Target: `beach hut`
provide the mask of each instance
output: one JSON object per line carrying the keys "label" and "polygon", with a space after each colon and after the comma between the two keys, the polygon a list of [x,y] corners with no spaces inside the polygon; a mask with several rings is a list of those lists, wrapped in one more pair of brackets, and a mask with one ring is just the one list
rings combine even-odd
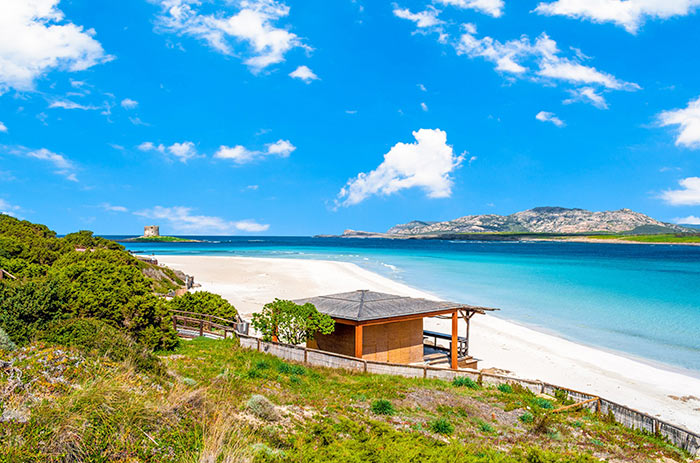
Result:
{"label": "beach hut", "polygon": [[[475,367],[477,363],[469,358],[469,321],[473,315],[496,309],[466,305],[457,303],[406,297],[365,290],[322,296],[294,301],[299,304],[312,303],[320,313],[327,314],[335,320],[335,331],[328,335],[317,334],[314,340],[307,342],[308,347],[369,360],[401,364],[423,363],[424,359],[424,337],[435,339],[435,346],[441,338],[449,343],[449,363],[451,368],[457,369],[458,365]],[[429,317],[447,317],[451,319],[451,332],[446,334],[423,330],[423,319]],[[458,321],[460,316],[466,321],[466,331],[462,337],[458,332]]]}

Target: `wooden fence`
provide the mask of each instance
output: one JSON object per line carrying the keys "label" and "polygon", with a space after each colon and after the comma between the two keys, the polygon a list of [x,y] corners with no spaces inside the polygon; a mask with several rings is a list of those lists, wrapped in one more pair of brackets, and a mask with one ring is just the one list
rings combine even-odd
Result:
{"label": "wooden fence", "polygon": [[[451,381],[458,377],[468,377],[483,385],[517,384],[528,389],[536,394],[546,394],[554,396],[557,391],[565,392],[568,398],[576,403],[582,408],[587,408],[604,415],[612,415],[617,422],[629,428],[639,430],[660,436],[666,439],[672,444],[687,451],[693,455],[700,455],[700,435],[646,414],[597,396],[544,382],[517,378],[474,370],[455,370],[424,365],[409,365],[372,361],[304,347],[264,341],[259,338],[239,333],[229,327],[225,333],[232,332],[239,338],[242,347],[270,354],[286,360],[319,367],[340,368],[356,372],[393,375],[416,378],[436,379]],[[197,320],[197,327],[201,333],[210,333],[214,336],[222,337],[207,329],[206,321]]]}
{"label": "wooden fence", "polygon": [[193,312],[176,310],[172,310],[173,327],[181,337],[190,338],[201,336],[205,336],[215,338],[226,338],[231,337],[237,334],[238,321],[231,320],[211,315]]}

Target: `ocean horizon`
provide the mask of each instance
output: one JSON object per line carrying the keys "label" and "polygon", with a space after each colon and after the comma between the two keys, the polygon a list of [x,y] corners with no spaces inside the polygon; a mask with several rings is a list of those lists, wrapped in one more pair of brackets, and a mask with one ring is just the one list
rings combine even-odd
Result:
{"label": "ocean horizon", "polygon": [[[700,247],[672,245],[538,242],[482,242],[291,237],[187,236],[203,242],[179,243],[125,242],[126,249],[137,254],[239,256],[334,260],[354,263],[366,269],[455,302],[501,308],[495,315],[581,343],[680,369],[688,370],[697,377],[700,371]],[[123,239],[127,236],[105,236],[111,239]]]}

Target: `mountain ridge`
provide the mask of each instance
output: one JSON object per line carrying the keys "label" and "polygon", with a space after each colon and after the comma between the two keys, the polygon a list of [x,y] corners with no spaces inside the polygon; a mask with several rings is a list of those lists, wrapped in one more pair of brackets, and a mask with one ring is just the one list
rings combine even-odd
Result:
{"label": "mountain ridge", "polygon": [[547,233],[558,234],[601,233],[643,233],[648,234],[671,233],[692,233],[697,231],[690,228],[675,224],[660,221],[641,213],[625,208],[613,211],[589,211],[584,209],[543,206],[507,215],[489,214],[469,215],[446,221],[431,222],[415,220],[404,224],[398,224],[388,230],[385,235],[396,236],[435,235],[461,233]]}

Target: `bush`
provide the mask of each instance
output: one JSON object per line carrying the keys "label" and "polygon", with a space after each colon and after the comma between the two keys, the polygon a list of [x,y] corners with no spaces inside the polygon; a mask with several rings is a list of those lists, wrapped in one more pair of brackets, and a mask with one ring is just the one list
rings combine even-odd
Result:
{"label": "bush", "polygon": [[211,315],[235,321],[237,319],[238,313],[234,306],[220,296],[206,291],[199,291],[186,293],[169,301],[168,305],[170,310],[178,310]]}
{"label": "bush", "polygon": [[553,409],[554,407],[551,401],[542,397],[536,397],[533,401],[533,405],[542,409],[549,410],[549,409]]}
{"label": "bush", "polygon": [[479,423],[479,427],[480,431],[488,433],[490,433],[494,431],[494,428],[488,423],[482,421],[482,422]]}
{"label": "bush", "polygon": [[164,373],[164,368],[157,357],[135,342],[122,332],[100,320],[92,319],[82,319],[78,318],[56,321],[49,324],[38,336],[39,340],[68,347],[75,347],[95,355],[103,356],[118,362],[131,362],[138,370],[147,371],[160,374]]}
{"label": "bush", "polygon": [[288,300],[275,299],[275,301],[265,305],[262,312],[254,314],[252,318],[252,326],[261,333],[264,340],[269,342],[276,336],[281,343],[297,345],[313,339],[316,333],[329,334],[334,331],[335,323],[331,317],[318,311],[313,304],[308,303],[300,305]]}
{"label": "bush", "polygon": [[472,389],[479,389],[479,384],[470,378],[465,376],[460,376],[453,379],[453,385],[459,387],[466,387]]}
{"label": "bush", "polygon": [[392,403],[385,399],[379,399],[372,402],[371,407],[372,412],[379,415],[391,415],[395,413],[395,409]]}
{"label": "bush", "polygon": [[1,327],[0,330],[0,350],[8,351],[12,351],[16,349],[16,345],[14,343],[7,334]]}
{"label": "bush", "polygon": [[499,384],[497,388],[500,392],[507,393],[511,393],[514,391],[513,390],[512,386],[506,383],[502,383],[504,384]]}
{"label": "bush", "polygon": [[454,425],[450,421],[445,418],[440,418],[429,422],[429,426],[432,431],[438,434],[447,435],[451,435],[454,431]]}
{"label": "bush", "polygon": [[534,420],[534,418],[532,414],[528,412],[522,414],[519,418],[520,421],[528,424],[533,422]]}
{"label": "bush", "polygon": [[266,421],[275,421],[279,419],[279,416],[275,407],[267,398],[261,395],[255,394],[247,401],[247,408],[256,416]]}

